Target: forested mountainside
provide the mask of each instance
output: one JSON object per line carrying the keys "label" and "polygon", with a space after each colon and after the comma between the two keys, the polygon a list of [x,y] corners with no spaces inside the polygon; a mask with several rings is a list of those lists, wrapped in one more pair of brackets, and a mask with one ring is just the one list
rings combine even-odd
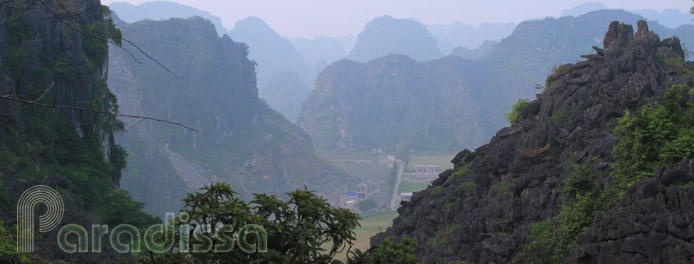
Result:
{"label": "forested mountainside", "polygon": [[360,62],[367,62],[374,59],[392,54],[399,54],[406,55],[415,60],[420,61],[426,61],[436,59],[442,56],[435,39],[422,24],[413,20],[405,19],[396,19],[389,16],[382,16],[374,19],[368,23],[358,37],[356,44],[347,57],[347,59]]}
{"label": "forested mountainside", "polygon": [[[536,21],[527,21],[518,25],[513,33],[496,45],[488,55],[473,61],[467,61],[453,56],[423,63],[405,60],[397,56],[387,56],[368,63],[359,63],[343,60],[330,65],[317,79],[316,86],[304,103],[298,123],[310,136],[319,148],[343,150],[382,148],[394,149],[399,145],[416,145],[418,150],[431,150],[473,148],[488,140],[499,129],[507,124],[505,116],[519,98],[533,98],[540,88],[547,86],[546,76],[560,65],[577,61],[581,55],[590,52],[591,46],[601,44],[604,33],[604,26],[614,19],[633,24],[643,18],[623,10],[601,10],[577,17],[550,18]],[[669,29],[654,23],[650,23],[652,30],[664,37],[680,36],[684,39],[694,38],[694,26],[684,25],[676,29]],[[391,127],[388,122],[399,119],[411,121]],[[451,115],[455,110],[465,108],[465,114]],[[421,124],[446,124],[435,129]],[[403,112],[392,107],[399,107],[413,113],[400,116]],[[418,130],[430,130],[424,134],[414,132]],[[430,72],[423,69],[437,69]],[[406,102],[401,105],[394,102]],[[466,135],[463,141],[460,135]]]}
{"label": "forested mountainside", "polygon": [[17,248],[16,224],[17,201],[24,191],[35,185],[45,185],[55,189],[63,198],[65,213],[59,225],[74,224],[84,225],[129,223],[141,228],[159,221],[140,211],[142,205],[132,200],[127,192],[118,189],[122,169],[125,165],[125,150],[114,141],[113,133],[122,130],[123,124],[110,114],[96,114],[96,111],[116,113],[118,108],[115,96],[110,92],[106,82],[108,40],[120,44],[120,33],[113,25],[108,8],[102,7],[98,0],[66,1],[60,3],[53,1],[26,0],[3,3],[0,13],[0,37],[3,41],[0,47],[0,85],[2,92],[0,126],[0,213],[0,262],[7,263],[18,261],[59,260],[80,263],[112,263],[117,262],[110,247],[105,247],[100,255],[86,254],[70,255],[60,249],[55,240],[59,228],[37,237],[35,253],[18,253]]}
{"label": "forested mountainside", "polygon": [[426,263],[449,263],[456,260],[480,263],[640,263],[690,263],[691,236],[694,226],[688,219],[694,218],[694,189],[690,188],[694,179],[694,165],[688,158],[694,157],[692,137],[694,102],[692,63],[684,61],[684,53],[678,37],[662,39],[642,20],[635,35],[632,27],[615,21],[611,23],[601,48],[594,47],[595,53],[584,56],[585,60],[563,66],[548,77],[545,89],[535,100],[514,107],[516,114],[511,126],[499,130],[489,143],[472,151],[464,150],[453,158],[454,169],[445,171],[424,191],[415,193],[411,201],[402,203],[392,227],[372,239],[372,244],[379,244],[385,237],[417,239],[418,243],[417,255]]}
{"label": "forested mountainside", "polygon": [[124,37],[130,39],[182,78],[174,76],[152,62],[138,64],[125,51],[113,49],[111,54],[109,83],[124,109],[136,114],[161,117],[183,123],[197,129],[199,133],[165,124],[128,122],[126,132],[119,139],[129,152],[129,165],[123,176],[123,187],[131,191],[136,199],[146,202],[146,211],[159,213],[178,209],[181,198],[187,193],[211,182],[227,182],[245,198],[250,198],[251,193],[281,194],[305,185],[332,201],[345,194],[351,183],[351,177],[314,154],[311,141],[304,131],[267,106],[258,96],[254,62],[248,59],[248,46],[235,42],[228,37],[218,37],[211,22],[196,17],[188,19],[172,19],[164,21],[144,21],[120,26]]}

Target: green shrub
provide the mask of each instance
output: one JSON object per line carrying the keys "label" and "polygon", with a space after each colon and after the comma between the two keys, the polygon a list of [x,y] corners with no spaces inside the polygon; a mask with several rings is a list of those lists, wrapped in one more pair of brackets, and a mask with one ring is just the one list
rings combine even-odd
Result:
{"label": "green shrub", "polygon": [[643,106],[640,110],[633,113],[628,112],[619,121],[615,133],[619,140],[618,144],[613,148],[613,155],[617,163],[615,175],[623,190],[637,180],[654,175],[654,170],[662,164],[676,165],[683,157],[694,158],[694,103],[682,101],[691,88],[681,85],[673,87],[669,90],[653,104]]}
{"label": "green shrub", "polygon": [[656,58],[659,63],[663,65],[665,69],[669,70],[674,71],[681,74],[685,73],[684,62],[685,61],[681,58],[675,57],[665,57],[658,55]]}
{"label": "green shrub", "polygon": [[514,259],[514,263],[562,263],[569,254],[574,245],[579,234],[591,226],[596,214],[605,211],[611,206],[609,202],[605,200],[600,184],[601,174],[594,168],[598,158],[589,158],[583,163],[574,166],[568,178],[564,181],[561,198],[562,206],[556,222],[543,221],[537,222],[530,226],[530,234],[525,245],[521,246],[521,251]]}
{"label": "green shrub", "polygon": [[431,191],[431,195],[433,196],[437,196],[446,188],[442,186],[438,186],[436,187]]}
{"label": "green shrub", "polygon": [[557,123],[562,123],[564,122],[566,118],[564,109],[559,109],[555,111],[554,111],[552,115],[550,116],[550,120],[551,120]]}
{"label": "green shrub", "polygon": [[469,182],[465,182],[460,185],[460,189],[462,190],[462,194],[464,195],[467,194],[471,194],[474,192],[476,185],[474,182],[468,181]]}
{"label": "green shrub", "polygon": [[490,189],[490,193],[493,198],[495,199],[499,199],[504,197],[509,198],[513,195],[512,194],[510,188],[512,181],[511,177],[505,176],[502,180],[493,185]]}
{"label": "green shrub", "polygon": [[525,99],[519,99],[516,104],[512,105],[512,110],[506,117],[509,124],[512,125],[516,124],[521,115],[522,110],[529,104],[529,100]]}
{"label": "green shrub", "polygon": [[541,221],[535,223],[530,226],[530,234],[527,238],[528,242],[520,247],[520,251],[513,259],[513,263],[544,264],[563,263],[566,258],[575,244],[575,239],[573,240],[562,231],[556,223],[545,221]]}
{"label": "green shrub", "polygon": [[552,68],[551,72],[546,79],[545,88],[548,89],[552,86],[554,81],[558,80],[560,77],[569,72],[571,68],[571,64],[566,64],[558,66],[554,65]]}
{"label": "green shrub", "polygon": [[[423,263],[417,258],[416,254],[417,242],[413,239],[409,238],[405,238],[396,244],[391,238],[387,238],[383,243],[375,246],[364,252],[357,250],[355,252],[351,252],[347,262],[349,264],[360,264],[383,263],[392,263],[415,264]],[[336,264],[341,262],[332,262]]]}
{"label": "green shrub", "polygon": [[444,208],[454,208],[456,206],[456,202],[447,202],[444,206]]}
{"label": "green shrub", "polygon": [[461,179],[466,178],[471,172],[470,168],[470,164],[468,164],[460,168],[453,173],[449,176],[449,180],[452,176],[452,178]]}

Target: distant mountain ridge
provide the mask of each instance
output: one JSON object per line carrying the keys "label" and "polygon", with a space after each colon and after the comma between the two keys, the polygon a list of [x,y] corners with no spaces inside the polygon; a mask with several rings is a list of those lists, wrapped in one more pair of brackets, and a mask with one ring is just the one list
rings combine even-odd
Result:
{"label": "distant mountain ridge", "polygon": [[384,56],[392,54],[399,54],[406,55],[415,60],[420,61],[424,61],[436,59],[442,56],[435,39],[422,24],[413,20],[405,19],[398,19],[388,16],[383,16],[374,19],[368,23],[360,34],[354,47],[347,57],[347,59],[362,62],[366,62]]}
{"label": "distant mountain ridge", "polygon": [[[318,148],[344,150],[360,150],[376,148],[394,149],[400,144],[407,144],[418,150],[436,150],[452,148],[474,148],[493,135],[495,131],[507,124],[505,116],[519,98],[534,98],[539,91],[535,87],[547,86],[546,76],[560,65],[575,62],[581,55],[591,53],[591,46],[598,46],[602,44],[605,26],[615,19],[634,24],[643,17],[621,10],[600,10],[576,17],[551,18],[523,22],[516,27],[513,33],[496,45],[491,53],[477,60],[464,63],[449,57],[424,63],[409,61],[393,56],[386,56],[367,63],[340,61],[328,67],[318,78],[315,88],[305,102],[298,123],[312,138]],[[686,41],[694,38],[694,25],[684,25],[672,30],[651,21],[651,30],[665,38],[675,35],[679,36],[690,50],[694,47],[694,42]],[[423,130],[420,126],[438,124],[439,129],[421,133],[413,132]],[[455,114],[459,104],[468,105],[465,114]],[[396,113],[420,109],[403,117]],[[465,98],[451,101],[458,94],[469,94]],[[396,111],[394,105],[399,103],[403,109]],[[453,124],[458,132],[448,131]],[[402,85],[406,79],[413,85]],[[418,94],[414,92],[421,90],[427,94]],[[438,69],[434,73],[426,68]],[[469,138],[458,139],[461,134]],[[439,142],[443,138],[447,139],[446,143]],[[432,140],[426,136],[439,138]]]}
{"label": "distant mountain ridge", "polygon": [[[667,9],[660,11],[649,9],[644,9],[640,10],[626,10],[629,12],[642,16],[648,20],[657,22],[661,25],[673,29],[683,25],[694,24],[694,17],[688,12],[683,12],[678,9]],[[588,2],[569,9],[562,11],[561,16],[573,16],[575,17],[586,14],[593,11],[602,10],[608,10],[609,8],[601,3],[593,2]]]}
{"label": "distant mountain ridge", "polygon": [[171,18],[187,18],[195,16],[201,17],[211,21],[215,26],[215,28],[219,36],[226,34],[228,34],[228,30],[224,27],[220,18],[209,13],[209,12],[200,10],[190,6],[184,5],[169,1],[150,1],[135,5],[124,2],[115,2],[110,4],[109,6],[114,12],[118,14],[120,19],[128,23],[133,23],[144,19],[161,20],[165,20]]}
{"label": "distant mountain ridge", "polygon": [[496,24],[488,23],[483,23],[479,26],[475,27],[458,22],[447,25],[428,25],[427,28],[436,39],[440,49],[444,54],[448,54],[456,48],[459,47],[464,47],[471,50],[479,47],[487,41],[499,41],[508,36],[512,33],[516,26],[516,23],[500,23]]}

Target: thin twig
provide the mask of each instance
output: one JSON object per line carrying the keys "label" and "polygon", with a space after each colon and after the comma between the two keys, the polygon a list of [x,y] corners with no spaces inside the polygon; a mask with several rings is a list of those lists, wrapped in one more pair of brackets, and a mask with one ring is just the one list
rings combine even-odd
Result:
{"label": "thin twig", "polygon": [[144,119],[142,119],[130,127],[131,129],[138,125],[144,121],[146,120]]}
{"label": "thin twig", "polygon": [[46,89],[45,89],[44,93],[38,98],[32,101],[33,102],[37,102],[44,97],[53,86],[54,86],[55,82],[54,82]]}
{"label": "thin twig", "polygon": [[36,165],[36,171],[38,171],[41,165],[40,161],[39,160],[35,154],[31,149],[27,143],[23,140],[15,130],[5,124],[1,122],[0,121],[0,125],[1,125],[9,131],[13,133],[16,138],[21,142],[32,156],[37,164]]}
{"label": "thin twig", "polygon": [[180,123],[161,119],[143,116],[114,113],[106,111],[102,111],[89,108],[70,106],[52,105],[41,103],[31,101],[7,95],[0,95],[0,99],[3,99],[22,103],[32,105],[49,108],[61,109],[66,110],[71,110],[86,111],[94,113],[101,114],[109,115],[117,117],[122,117],[148,120],[166,123],[182,127],[186,129],[194,132],[199,133],[199,131]]}

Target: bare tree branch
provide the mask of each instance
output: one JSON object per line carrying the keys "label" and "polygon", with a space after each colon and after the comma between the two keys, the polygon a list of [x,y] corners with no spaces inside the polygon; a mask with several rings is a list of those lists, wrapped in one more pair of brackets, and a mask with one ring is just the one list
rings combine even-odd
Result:
{"label": "bare tree branch", "polygon": [[109,115],[117,117],[122,117],[139,119],[155,121],[165,123],[182,127],[186,129],[194,132],[199,133],[199,131],[180,123],[161,119],[143,116],[115,113],[88,108],[72,106],[51,105],[42,103],[35,102],[30,100],[23,99],[8,95],[0,95],[0,99],[3,99],[22,103],[32,105],[49,108],[59,109],[66,110],[70,110],[85,111],[100,114]]}

